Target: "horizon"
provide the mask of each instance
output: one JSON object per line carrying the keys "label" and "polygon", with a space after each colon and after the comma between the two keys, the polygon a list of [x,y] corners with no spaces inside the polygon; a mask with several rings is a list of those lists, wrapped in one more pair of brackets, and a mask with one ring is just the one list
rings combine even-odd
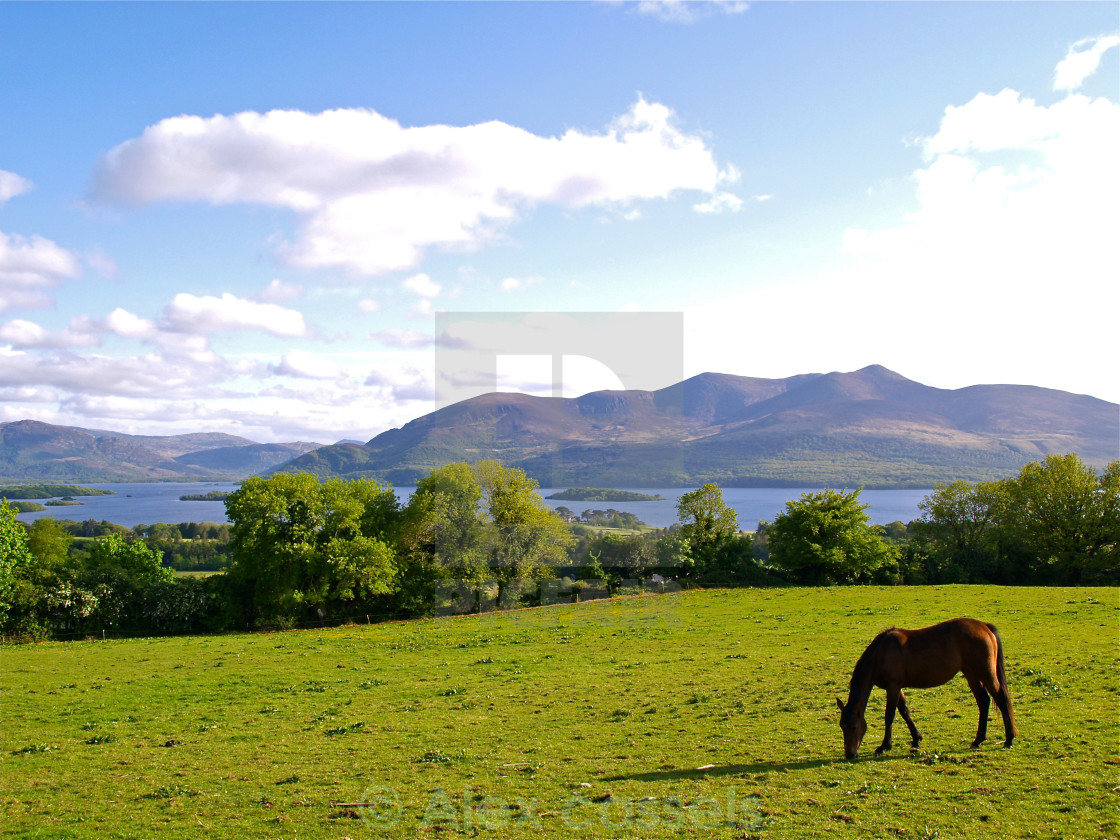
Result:
{"label": "horizon", "polygon": [[[10,81],[0,102],[0,423],[23,420],[157,437],[204,429],[262,442],[364,440],[435,410],[437,313],[681,313],[683,380],[707,372],[778,380],[814,371],[853,372],[876,364],[932,388],[1014,383],[1120,402],[1108,316],[1120,303],[1114,245],[1120,214],[1120,6],[1090,2],[997,4],[576,2],[460,4],[0,4],[0,72]],[[621,383],[606,365],[573,353],[557,383],[554,363],[512,355],[495,372],[494,391],[577,396]]]}
{"label": "horizon", "polygon": [[[261,441],[251,440],[251,442],[264,444],[275,443],[313,443],[328,446],[349,443],[364,445],[378,435],[374,435],[369,438],[361,439],[354,437],[343,437],[328,441],[299,440],[273,441]],[[813,372],[801,374],[797,374],[793,376],[809,376],[818,377],[836,374],[847,375],[858,373],[869,368],[880,368],[896,375],[903,375],[881,365],[872,364],[857,371],[843,371]],[[486,392],[478,396],[497,394],[517,394],[548,399],[557,396],[550,393],[504,390]],[[1021,387],[1036,388],[1041,387],[1022,383],[977,383],[960,387],[964,388],[985,387]],[[558,396],[563,399],[576,399],[605,391],[628,390],[645,392],[647,389],[612,389],[608,388],[577,394],[565,394]],[[68,424],[49,424],[64,427],[79,428],[91,432],[108,432],[114,434],[134,434],[110,428],[73,427]],[[688,377],[680,382],[685,382],[705,375],[724,376],[743,376],[739,374],[727,374],[717,371],[705,371]],[[203,429],[192,432],[178,432],[173,434],[230,434],[219,430]],[[408,423],[421,418],[426,415],[422,414],[403,421],[401,426],[393,427],[382,431],[387,431],[400,428]],[[34,418],[23,418],[18,420],[6,421],[0,421],[0,426],[21,422],[34,421]],[[1075,396],[1083,396],[1095,399],[1101,399],[1087,394],[1075,394]],[[137,436],[150,436],[139,432]],[[943,389],[947,390],[961,390],[959,389]],[[540,387],[545,390],[545,385]],[[474,399],[473,396],[466,399]],[[745,376],[742,378],[753,378]],[[913,382],[916,380],[907,380]]]}

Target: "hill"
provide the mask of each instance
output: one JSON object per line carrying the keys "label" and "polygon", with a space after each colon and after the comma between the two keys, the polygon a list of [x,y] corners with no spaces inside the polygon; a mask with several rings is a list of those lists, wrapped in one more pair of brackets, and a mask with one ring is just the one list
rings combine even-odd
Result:
{"label": "hill", "polygon": [[91,482],[218,479],[233,480],[264,472],[317,448],[319,444],[302,442],[275,444],[263,444],[228,434],[204,433],[164,436],[143,436],[55,425],[28,420],[0,424],[0,482]]}
{"label": "hill", "polygon": [[954,390],[929,387],[877,365],[854,371],[765,379],[707,372],[658,391],[598,391],[574,399],[494,392],[451,405],[381,434],[361,446],[349,443],[322,447],[278,468],[284,471],[308,471],[324,476],[369,477],[410,485],[434,467],[453,461],[495,458],[522,468],[544,486],[653,487],[692,486],[711,481],[727,486],[806,486],[926,487],[949,480],[989,480],[1014,474],[1022,465],[1052,453],[1076,452],[1085,462],[1098,467],[1120,456],[1120,406],[1091,397],[1025,385],[978,385]]}

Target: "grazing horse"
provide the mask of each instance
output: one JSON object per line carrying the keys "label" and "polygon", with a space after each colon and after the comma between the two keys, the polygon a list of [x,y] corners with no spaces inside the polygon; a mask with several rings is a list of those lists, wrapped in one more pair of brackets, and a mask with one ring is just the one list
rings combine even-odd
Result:
{"label": "grazing horse", "polygon": [[877,756],[892,747],[891,731],[896,707],[910,731],[913,748],[918,748],[922,737],[912,719],[902,689],[935,687],[946,683],[959,672],[964,675],[979,707],[979,722],[972,748],[977,748],[986,739],[990,694],[995,700],[1003,718],[1006,747],[1010,748],[1018,731],[1007,687],[1002,643],[995,626],[970,618],[958,618],[917,630],[893,628],[880,633],[861,655],[853,671],[847,704],[836,700],[841,712],[840,724],[843,731],[845,758],[856,758],[866,730],[865,711],[873,686],[885,689],[887,696],[884,739],[875,752]]}

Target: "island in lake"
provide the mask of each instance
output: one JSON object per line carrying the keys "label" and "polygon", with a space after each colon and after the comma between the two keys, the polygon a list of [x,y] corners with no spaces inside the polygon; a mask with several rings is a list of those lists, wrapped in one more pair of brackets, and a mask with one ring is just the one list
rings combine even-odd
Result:
{"label": "island in lake", "polygon": [[545,498],[552,500],[575,501],[610,502],[664,501],[665,497],[658,495],[653,495],[636,492],[606,488],[570,488],[552,494]]}
{"label": "island in lake", "polygon": [[211,491],[205,494],[186,494],[179,497],[180,501],[226,501],[230,494],[226,491]]}
{"label": "island in lake", "polygon": [[16,500],[8,503],[10,507],[19,513],[40,512],[46,510],[45,506],[36,502],[28,501],[22,501]]}
{"label": "island in lake", "polygon": [[0,486],[0,497],[6,498],[10,500],[46,499],[60,497],[113,495],[113,491],[70,485],[35,484],[17,485]]}

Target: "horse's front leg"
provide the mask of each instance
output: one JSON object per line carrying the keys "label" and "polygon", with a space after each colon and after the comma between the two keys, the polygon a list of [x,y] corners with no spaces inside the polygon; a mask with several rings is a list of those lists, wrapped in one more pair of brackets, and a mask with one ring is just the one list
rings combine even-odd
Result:
{"label": "horse's front leg", "polygon": [[909,730],[911,735],[913,749],[918,749],[922,740],[922,736],[915,724],[911,716],[907,701],[902,691],[900,689],[898,700],[898,710]]}
{"label": "horse's front leg", "polygon": [[885,717],[885,728],[883,741],[875,751],[875,755],[879,755],[892,748],[892,726],[901,691],[897,686],[891,686],[886,688],[887,698]]}

